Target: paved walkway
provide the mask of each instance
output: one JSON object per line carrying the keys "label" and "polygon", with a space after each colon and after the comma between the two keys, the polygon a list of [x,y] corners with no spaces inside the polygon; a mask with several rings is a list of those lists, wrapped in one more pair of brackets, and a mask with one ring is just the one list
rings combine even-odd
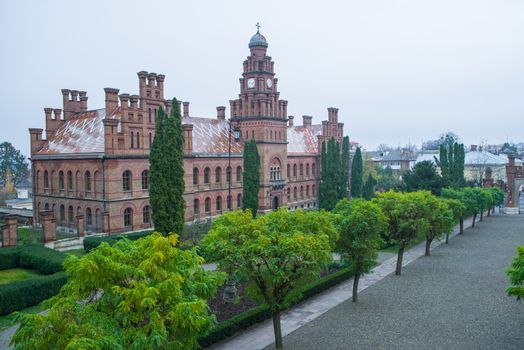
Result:
{"label": "paved walkway", "polygon": [[[288,310],[281,315],[281,323],[283,335],[287,335],[298,329],[351,298],[353,279],[350,279]],[[274,337],[272,321],[268,320],[251,327],[237,335],[213,346],[209,349],[218,350],[234,349],[245,350],[255,350],[262,349],[274,343]],[[390,258],[384,261],[375,268],[371,273],[361,277],[359,284],[359,293],[380,281],[393,272],[394,272],[396,264],[396,254],[392,254]],[[425,250],[425,241],[404,253],[403,266],[406,266],[424,254]],[[444,241],[434,241],[432,245],[432,249],[440,245]],[[467,229],[471,224],[471,219],[467,219],[464,224]],[[493,219],[489,217],[484,222],[475,224],[481,226],[486,222]],[[458,234],[458,226],[457,224],[452,235]],[[465,229],[465,235],[475,231]],[[327,347],[319,347],[316,349],[323,349]],[[454,240],[450,240],[450,244],[453,244]]]}
{"label": "paved walkway", "polygon": [[[361,293],[358,304],[346,301],[283,338],[285,349],[400,349],[404,350],[417,349],[524,349],[524,305],[504,293],[508,283],[505,272],[515,252],[515,244],[524,244],[524,216],[496,216],[488,218],[474,229],[467,230],[463,236],[457,236],[447,245],[443,245],[434,250],[429,258],[423,257],[405,267],[401,277],[390,275]],[[265,349],[274,349],[272,344]]]}

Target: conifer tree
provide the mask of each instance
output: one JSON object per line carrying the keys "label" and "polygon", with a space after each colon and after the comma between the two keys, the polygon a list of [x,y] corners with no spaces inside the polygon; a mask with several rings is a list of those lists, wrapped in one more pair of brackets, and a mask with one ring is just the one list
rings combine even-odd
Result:
{"label": "conifer tree", "polygon": [[150,153],[150,202],[152,210],[152,216],[156,231],[160,232],[165,235],[171,232],[182,233],[184,225],[184,215],[185,203],[183,198],[184,186],[183,147],[184,142],[182,130],[181,118],[178,101],[173,98],[172,105],[171,115],[167,116],[164,110],[160,108],[157,116],[155,137],[153,141]]}
{"label": "conifer tree", "polygon": [[341,157],[340,188],[339,199],[343,199],[348,198],[349,194],[349,180],[350,158],[350,146],[349,137],[345,136],[343,140],[342,153]]}
{"label": "conifer tree", "polygon": [[374,197],[375,195],[375,189],[376,181],[370,173],[363,187],[362,196],[364,198],[368,200]]}
{"label": "conifer tree", "polygon": [[448,135],[440,146],[439,151],[439,158],[436,162],[441,170],[441,174],[445,182],[450,186],[456,188],[464,186],[464,162],[465,158],[464,145],[456,142],[456,139]]}
{"label": "conifer tree", "polygon": [[361,152],[360,147],[358,147],[353,158],[351,170],[351,198],[357,198],[362,196],[363,178],[362,180],[363,168],[363,164]]}
{"label": "conifer tree", "polygon": [[258,209],[258,196],[260,184],[260,159],[257,147],[256,142],[253,138],[251,141],[247,142],[244,147],[244,155],[243,159],[244,163],[243,181],[244,185],[244,194],[243,209],[250,209],[254,217],[256,216]]}

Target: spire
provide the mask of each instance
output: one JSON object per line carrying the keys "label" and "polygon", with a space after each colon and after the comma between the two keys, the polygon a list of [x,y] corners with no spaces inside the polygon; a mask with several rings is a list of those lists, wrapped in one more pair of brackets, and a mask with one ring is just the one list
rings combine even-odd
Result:
{"label": "spire", "polygon": [[249,48],[256,47],[263,47],[267,48],[268,46],[267,40],[266,39],[259,31],[260,26],[259,22],[257,22],[256,27],[257,27],[257,31],[256,34],[251,37],[249,44]]}

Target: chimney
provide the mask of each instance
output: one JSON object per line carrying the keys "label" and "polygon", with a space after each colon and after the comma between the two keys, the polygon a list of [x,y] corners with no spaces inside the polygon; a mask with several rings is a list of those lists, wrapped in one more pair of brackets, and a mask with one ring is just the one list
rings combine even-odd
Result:
{"label": "chimney", "polygon": [[130,98],[130,108],[132,109],[136,109],[138,108],[138,104],[139,96],[137,95],[131,95]]}
{"label": "chimney", "polygon": [[216,106],[217,112],[217,119],[220,120],[225,120],[225,111],[226,107],[224,106],[218,106],[217,108]]}
{"label": "chimney", "polygon": [[30,143],[31,155],[35,153],[41,149],[43,145],[44,141],[43,142],[42,137],[43,129],[37,128],[31,128],[29,129],[30,137]]}
{"label": "chimney", "polygon": [[343,129],[344,123],[338,123],[338,135],[339,137],[343,137],[344,136],[343,133]]}
{"label": "chimney", "polygon": [[328,120],[331,124],[334,120],[334,109],[336,108],[330,107],[328,109]]}
{"label": "chimney", "polygon": [[477,145],[470,145],[470,151],[472,152],[476,152],[477,150]]}
{"label": "chimney", "polygon": [[71,101],[76,102],[78,102],[78,97],[79,91],[77,90],[71,90]]}
{"label": "chimney", "polygon": [[183,102],[183,117],[189,117],[189,106],[190,102]]}
{"label": "chimney", "polygon": [[86,91],[81,91],[79,92],[80,108],[80,112],[83,112],[87,111],[87,101],[88,99]]}
{"label": "chimney", "polygon": [[146,79],[148,75],[148,72],[146,71],[141,71],[137,73],[137,74],[139,78],[139,94],[140,98],[145,98],[147,93],[146,91],[147,91]]}
{"label": "chimney", "polygon": [[61,109],[55,109],[53,110],[54,114],[54,119],[57,120],[63,120],[61,115],[62,111]]}
{"label": "chimney", "polygon": [[288,115],[288,124],[290,127],[294,126],[294,116],[290,115],[289,117]]}
{"label": "chimney", "polygon": [[105,103],[106,115],[109,116],[118,106],[118,95],[119,89],[109,88],[104,88],[105,96]]}
{"label": "chimney", "polygon": [[193,150],[193,135],[192,137],[193,125],[191,124],[183,124],[182,126],[184,138],[184,154],[188,155],[192,154]]}
{"label": "chimney", "polygon": [[160,74],[156,77],[158,92],[159,90],[159,99],[162,100],[164,99],[164,85],[165,75],[161,74]]}
{"label": "chimney", "polygon": [[57,117],[57,114],[52,115],[53,109],[51,108],[44,108],[45,114],[46,130],[45,128],[46,134],[46,139],[49,140],[52,134],[58,129],[61,124],[62,120],[61,122],[60,113]]}
{"label": "chimney", "polygon": [[120,94],[119,97],[120,101],[120,105],[122,109],[128,109],[129,107],[129,101],[130,95],[126,93],[127,94]]}
{"label": "chimney", "polygon": [[103,119],[104,131],[104,137],[105,153],[112,154],[118,147],[118,136],[114,137],[117,135],[117,131],[119,120],[117,119],[107,118]]}
{"label": "chimney", "polygon": [[303,115],[303,126],[307,128],[310,127],[311,127],[312,123],[312,116]]}

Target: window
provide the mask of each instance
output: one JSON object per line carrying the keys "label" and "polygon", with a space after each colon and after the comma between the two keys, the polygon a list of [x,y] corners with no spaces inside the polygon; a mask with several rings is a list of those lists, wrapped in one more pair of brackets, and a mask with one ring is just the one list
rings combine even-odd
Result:
{"label": "window", "polygon": [[215,182],[218,183],[216,184],[221,183],[221,167],[217,167],[215,170]]}
{"label": "window", "polygon": [[316,194],[315,190],[316,191],[315,185],[312,185],[312,195],[315,196]]}
{"label": "window", "polygon": [[221,196],[217,196],[216,201],[216,208],[217,214],[221,213],[222,211],[222,198]]}
{"label": "window", "polygon": [[232,198],[229,194],[227,197],[227,208],[229,211],[232,210]]}
{"label": "window", "polygon": [[195,167],[194,169],[193,167],[193,185],[198,185],[199,183],[199,169]]}
{"label": "window", "polygon": [[310,173],[310,166],[308,162],[306,165],[306,177],[309,177]]}
{"label": "window", "polygon": [[295,202],[297,199],[297,187],[294,187],[293,194],[293,198]]}
{"label": "window", "polygon": [[303,171],[304,169],[303,164],[300,164],[300,174],[299,172],[300,176],[301,178],[303,175]]}
{"label": "window", "polygon": [[236,180],[237,182],[241,182],[242,178],[242,168],[241,166],[237,166],[236,171]]}
{"label": "window", "polygon": [[65,186],[64,185],[64,175],[63,171],[60,171],[59,174],[59,191],[63,191]]}
{"label": "window", "polygon": [[226,182],[229,183],[231,182],[231,175],[232,171],[231,167],[228,166],[226,172]]}
{"label": "window", "polygon": [[122,187],[123,191],[127,192],[131,191],[131,184],[132,176],[131,171],[127,170],[125,171],[124,172],[122,178]]}
{"label": "window", "polygon": [[145,171],[144,169],[141,175],[142,185],[142,190],[149,190],[149,171],[146,169]]}
{"label": "window", "polygon": [[312,176],[315,177],[316,175],[316,165],[314,162],[312,165]]}
{"label": "window", "polygon": [[153,133],[149,132],[149,148],[151,148],[152,144],[152,134]]}
{"label": "window", "polygon": [[293,166],[293,177],[296,177],[297,175],[297,166],[295,163]]}
{"label": "window", "polygon": [[150,123],[152,122],[151,113],[151,108],[148,108],[148,122]]}
{"label": "window", "polygon": [[92,226],[93,222],[92,217],[92,212],[90,208],[86,208],[86,225],[88,226]]}
{"label": "window", "polygon": [[290,176],[290,164],[287,164],[287,170],[286,177],[289,178]]}
{"label": "window", "polygon": [[68,171],[67,174],[67,183],[68,191],[73,191],[73,175],[71,171]]}
{"label": "window", "polygon": [[197,218],[199,217],[200,213],[200,208],[199,199],[194,199],[194,217]]}
{"label": "window", "polygon": [[47,203],[45,203],[44,208],[46,211],[49,210],[49,204]]}
{"label": "window", "polygon": [[157,110],[155,107],[154,112],[154,121],[156,124],[157,116]]}
{"label": "window", "polygon": [[74,220],[74,211],[73,206],[69,206],[68,211],[68,222],[69,224],[73,224]]}
{"label": "window", "polygon": [[150,206],[148,205],[143,208],[143,223],[146,224],[150,224],[151,218]]}
{"label": "window", "polygon": [[239,193],[237,196],[237,207],[238,209],[242,208],[242,194]]}
{"label": "window", "polygon": [[44,180],[44,189],[46,189],[46,191],[49,187],[49,175],[47,170],[45,170],[44,173],[43,182]]}
{"label": "window", "polygon": [[208,216],[210,214],[211,208],[211,200],[208,196],[205,200],[205,212]]}
{"label": "window", "polygon": [[130,148],[134,148],[134,133],[132,130],[130,133]]}
{"label": "window", "polygon": [[310,188],[308,184],[306,187],[306,197],[309,198],[310,190]]}
{"label": "window", "polygon": [[255,137],[254,130],[252,130],[252,139],[256,138]]}
{"label": "window", "polygon": [[60,226],[64,226],[65,224],[65,209],[64,205],[61,205],[60,208],[60,213],[59,217],[60,223],[59,221]]}
{"label": "window", "polygon": [[136,142],[137,148],[140,148],[140,134],[137,130],[136,137]]}
{"label": "window", "polygon": [[209,184],[210,180],[210,168],[208,167],[207,166],[204,170],[204,184]]}
{"label": "window", "polygon": [[128,230],[132,229],[133,223],[133,212],[132,208],[129,208],[129,207],[124,210],[124,226],[126,230]]}
{"label": "window", "polygon": [[304,198],[304,189],[302,185],[300,188],[300,199],[303,200]]}
{"label": "window", "polygon": [[93,191],[95,196],[97,196],[98,192],[98,187],[100,184],[100,173],[97,171],[94,172],[93,183]]}
{"label": "window", "polygon": [[91,175],[89,171],[86,171],[84,177],[84,184],[85,192],[87,193],[91,192]]}

